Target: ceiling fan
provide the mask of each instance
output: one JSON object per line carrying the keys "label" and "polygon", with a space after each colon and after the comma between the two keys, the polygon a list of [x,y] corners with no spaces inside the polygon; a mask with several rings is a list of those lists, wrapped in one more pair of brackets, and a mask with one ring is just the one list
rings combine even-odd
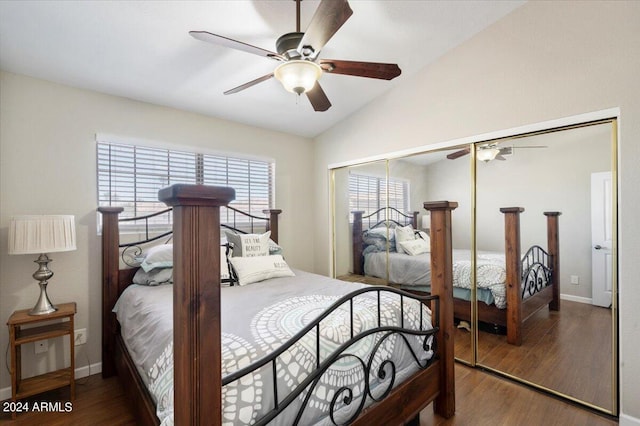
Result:
{"label": "ceiling fan", "polygon": [[233,94],[275,77],[282,83],[285,89],[299,95],[305,93],[315,111],[326,111],[332,106],[318,80],[324,72],[379,79],[390,80],[400,75],[401,71],[397,64],[352,61],[317,58],[321,49],[353,13],[347,0],[322,0],[310,22],[306,32],[300,32],[300,0],[294,0],[296,4],[296,32],[287,33],[279,37],[276,42],[277,53],[222,36],[205,31],[189,31],[190,35],[199,40],[247,52],[276,60],[282,62],[273,72],[226,91],[225,95]]}
{"label": "ceiling fan", "polygon": [[[479,144],[476,149],[476,157],[479,161],[488,162],[494,160],[498,160],[503,161],[507,159],[503,155],[513,155],[514,149],[529,148],[547,148],[547,146],[501,146],[496,142],[494,143]],[[447,158],[452,160],[461,157],[470,153],[470,147],[466,147],[466,148],[459,150],[447,155]]]}

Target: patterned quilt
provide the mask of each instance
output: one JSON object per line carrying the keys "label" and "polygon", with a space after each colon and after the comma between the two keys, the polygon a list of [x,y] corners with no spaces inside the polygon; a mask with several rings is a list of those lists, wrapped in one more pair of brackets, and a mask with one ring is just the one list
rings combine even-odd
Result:
{"label": "patterned quilt", "polygon": [[[296,277],[278,278],[245,286],[222,288],[222,371],[223,377],[242,368],[271,353],[317,317],[342,296],[365,285],[339,281],[296,270]],[[155,287],[129,286],[115,307],[124,341],[157,403],[157,413],[163,425],[173,425],[173,391],[172,288],[170,284]],[[348,350],[350,354],[328,369],[320,379],[303,412],[300,424],[331,424],[328,416],[330,401],[337,395],[336,421],[347,419],[364,394],[364,372],[361,360],[368,361],[382,333],[375,333],[357,342]],[[253,423],[274,407],[273,376],[270,363],[266,366],[223,387],[223,425],[245,425]],[[369,381],[373,396],[379,396],[388,388],[392,374],[388,359],[396,366],[394,386],[419,369],[410,351],[424,363],[433,356],[432,350],[423,350],[424,337],[406,335],[406,340],[396,334],[383,341],[373,355],[372,371],[377,373],[381,367],[387,374],[380,378],[376,373]],[[316,363],[316,339],[315,328],[278,358],[276,372],[279,403],[291,390],[298,389],[305,378],[314,370]],[[422,329],[431,329],[430,311],[415,300],[405,299],[401,311],[399,295],[381,292],[380,324],[400,327],[402,311],[404,328],[420,329],[420,308],[422,312]],[[347,303],[321,322],[320,331],[320,359],[325,360],[341,345],[351,338],[351,312]],[[374,292],[358,296],[354,301],[353,320],[354,334],[377,327],[378,321],[377,299]],[[284,412],[269,424],[288,425],[292,423],[307,393],[307,387]],[[353,391],[355,402],[350,405],[343,404],[339,389],[347,387]]]}
{"label": "patterned quilt", "polygon": [[[505,258],[503,253],[479,251],[477,258],[477,284],[478,288],[490,290],[497,308],[506,309],[506,292],[505,283],[506,279]],[[389,266],[388,270],[390,282],[408,285],[430,285],[430,253],[411,256],[403,253],[389,252],[388,257]],[[453,249],[453,286],[459,288],[470,289],[471,281],[471,250]],[[387,276],[387,252],[370,252],[365,255],[364,269],[366,275],[383,278]]]}

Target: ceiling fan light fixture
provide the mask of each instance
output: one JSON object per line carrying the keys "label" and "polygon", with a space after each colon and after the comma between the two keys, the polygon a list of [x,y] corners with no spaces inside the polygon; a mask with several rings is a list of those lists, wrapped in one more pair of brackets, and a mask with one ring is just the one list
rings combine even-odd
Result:
{"label": "ceiling fan light fixture", "polygon": [[489,148],[479,148],[477,152],[476,151],[476,156],[479,161],[487,162],[495,159],[496,157],[500,152],[501,151],[497,148],[493,147]]}
{"label": "ceiling fan light fixture", "polygon": [[300,95],[312,89],[317,81],[322,75],[322,69],[317,63],[306,60],[290,60],[278,66],[274,71],[274,75],[282,84],[287,91]]}

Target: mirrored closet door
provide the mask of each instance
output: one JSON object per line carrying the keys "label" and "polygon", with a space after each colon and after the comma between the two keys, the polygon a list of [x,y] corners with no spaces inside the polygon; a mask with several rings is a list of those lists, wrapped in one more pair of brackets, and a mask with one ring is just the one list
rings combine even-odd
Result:
{"label": "mirrored closet door", "polygon": [[[387,161],[385,160],[336,169],[332,171],[334,263],[334,276],[340,279],[373,284],[387,284],[387,252],[390,239],[388,234],[388,229],[384,228],[387,202]],[[369,274],[365,274],[364,252],[366,248],[370,252],[375,252],[375,262],[365,266],[372,269]],[[367,233],[371,247],[367,248],[363,239],[363,232],[370,228],[375,228],[375,232]]]}
{"label": "mirrored closet door", "polygon": [[609,414],[617,414],[616,208],[617,200],[616,182],[617,122],[608,119],[433,151],[331,169],[333,210],[334,273],[337,278],[377,285],[389,285],[411,291],[429,291],[429,253],[410,253],[406,248],[405,235],[429,239],[429,217],[422,204],[427,201],[455,201],[460,206],[452,213],[454,275],[455,359],[472,366],[479,366]]}
{"label": "mirrored closet door", "polygon": [[[476,162],[476,260],[478,324],[477,364],[612,413],[615,408],[615,316],[612,295],[615,279],[614,235],[615,223],[615,122],[606,121],[476,144],[477,157],[485,156],[487,160]],[[507,287],[494,285],[504,277]],[[507,265],[502,272],[495,265]],[[493,312],[495,306],[504,312]]]}

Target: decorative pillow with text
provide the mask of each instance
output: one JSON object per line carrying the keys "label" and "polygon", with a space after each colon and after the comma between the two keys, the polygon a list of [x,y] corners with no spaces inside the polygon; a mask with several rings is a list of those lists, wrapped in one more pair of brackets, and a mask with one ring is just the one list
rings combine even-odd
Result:
{"label": "decorative pillow with text", "polygon": [[241,286],[273,278],[282,277],[295,276],[281,255],[269,255],[267,256],[241,257],[231,257],[230,261],[237,276],[239,285]]}
{"label": "decorative pillow with text", "polygon": [[233,257],[248,257],[265,256],[269,255],[269,243],[271,232],[269,231],[263,234],[237,234],[232,232],[226,231],[227,241],[233,245]]}

